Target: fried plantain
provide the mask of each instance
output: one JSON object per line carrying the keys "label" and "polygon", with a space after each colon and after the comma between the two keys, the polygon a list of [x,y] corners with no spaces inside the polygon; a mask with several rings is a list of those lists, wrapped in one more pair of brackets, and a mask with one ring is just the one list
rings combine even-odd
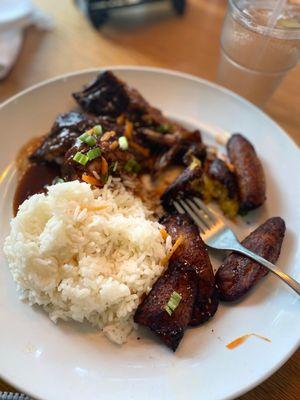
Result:
{"label": "fried plantain", "polygon": [[[226,258],[216,274],[216,280],[219,291],[220,299],[226,301],[232,301],[240,299],[243,296],[263,277],[269,272],[268,269],[248,257],[235,253],[231,253]],[[285,223],[283,219],[279,217],[274,217],[269,219],[261,225],[249,235],[241,242],[243,246],[273,263],[276,262],[279,256],[285,232]]]}
{"label": "fried plantain", "polygon": [[[197,291],[197,275],[194,268],[187,264],[172,263],[163,275],[157,280],[152,289],[137,309],[134,317],[134,321],[139,324],[149,327],[153,332],[157,334],[164,343],[174,351],[176,350],[184,334],[184,331],[190,321],[192,314]],[[181,299],[177,307],[171,315],[167,312],[166,307],[174,291],[180,295]]]}
{"label": "fried plantain", "polygon": [[264,172],[260,161],[253,146],[246,138],[239,134],[232,135],[227,144],[227,150],[230,161],[234,167],[239,194],[240,206],[240,210],[243,212],[254,209],[262,205],[266,199],[266,188]]}
{"label": "fried plantain", "polygon": [[191,265],[195,270],[197,274],[198,289],[191,319],[189,324],[194,326],[202,324],[214,315],[218,306],[218,296],[212,267],[206,247],[199,234],[198,228],[188,216],[179,214],[175,214],[167,217],[162,221],[169,235],[175,240],[181,235],[185,239],[183,244],[179,247],[170,259],[170,267],[175,262],[184,265]]}

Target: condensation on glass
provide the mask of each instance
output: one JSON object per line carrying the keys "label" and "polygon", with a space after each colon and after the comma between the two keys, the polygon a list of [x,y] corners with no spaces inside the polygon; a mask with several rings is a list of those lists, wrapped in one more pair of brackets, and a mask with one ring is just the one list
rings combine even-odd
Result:
{"label": "condensation on glass", "polygon": [[277,17],[273,28],[267,25],[276,1],[244,0],[230,0],[227,13],[224,22],[221,38],[221,53],[217,79],[220,84],[240,94],[259,106],[263,106],[275,90],[287,72],[297,64],[300,54],[300,6],[288,3],[283,11]]}

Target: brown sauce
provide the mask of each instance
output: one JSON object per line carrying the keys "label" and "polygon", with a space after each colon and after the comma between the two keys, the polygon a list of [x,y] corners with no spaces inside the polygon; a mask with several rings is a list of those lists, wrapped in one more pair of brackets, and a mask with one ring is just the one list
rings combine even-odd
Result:
{"label": "brown sauce", "polygon": [[18,171],[20,175],[24,173],[24,172],[28,167],[30,163],[29,159],[28,159],[31,154],[37,149],[44,139],[44,135],[40,137],[35,137],[31,139],[24,145],[22,147],[19,151],[16,158],[16,166]]}
{"label": "brown sauce", "polygon": [[21,176],[19,181],[17,187],[14,197],[13,206],[14,215],[16,215],[19,207],[26,199],[35,194],[45,192],[45,186],[51,185],[53,181],[56,177],[60,176],[60,169],[57,165],[53,164],[38,164],[32,163],[27,166],[27,168]]}

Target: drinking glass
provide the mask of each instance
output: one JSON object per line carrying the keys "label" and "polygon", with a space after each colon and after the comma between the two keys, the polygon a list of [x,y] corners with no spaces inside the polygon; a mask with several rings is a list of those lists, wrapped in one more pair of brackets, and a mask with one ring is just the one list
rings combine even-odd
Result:
{"label": "drinking glass", "polygon": [[297,64],[300,54],[300,5],[288,3],[274,18],[274,8],[279,1],[249,0],[229,0],[227,13],[224,22],[221,38],[221,52],[217,80],[222,85],[238,93],[259,106],[263,106],[273,93],[287,72]]}

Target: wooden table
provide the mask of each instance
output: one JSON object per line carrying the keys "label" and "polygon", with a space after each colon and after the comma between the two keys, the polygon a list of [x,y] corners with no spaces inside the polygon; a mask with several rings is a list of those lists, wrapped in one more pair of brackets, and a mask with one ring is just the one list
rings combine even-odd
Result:
{"label": "wooden table", "polygon": [[[55,29],[51,32],[41,32],[31,28],[26,32],[24,45],[16,66],[7,78],[0,85],[0,102],[32,84],[57,75],[86,68],[121,64],[132,65],[146,65],[170,68],[194,74],[209,80],[215,80],[218,57],[218,47],[222,21],[226,7],[226,0],[190,0],[185,17],[180,19],[170,15],[146,21],[142,24],[128,27],[109,24],[99,33],[94,30],[74,6],[71,0],[64,1],[40,0],[35,2],[55,18]],[[266,107],[266,112],[280,124],[299,145],[300,141],[300,64],[286,78]],[[300,400],[300,351],[298,351],[282,368],[264,383],[238,400]],[[15,390],[4,382],[0,380],[0,390]],[[45,107],[49,100],[45,99]]]}

